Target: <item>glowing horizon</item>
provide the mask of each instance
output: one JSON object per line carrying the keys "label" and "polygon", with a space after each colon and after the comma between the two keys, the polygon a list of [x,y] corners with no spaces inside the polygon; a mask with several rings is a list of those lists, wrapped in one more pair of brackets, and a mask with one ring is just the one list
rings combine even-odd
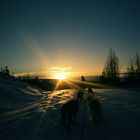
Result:
{"label": "glowing horizon", "polygon": [[52,67],[54,67],[53,71],[59,66],[67,68],[66,72],[69,71],[71,76],[90,75],[97,75],[101,74],[110,48],[114,49],[119,59],[119,62],[123,71],[127,70],[127,66],[129,62],[129,59],[133,59],[137,51],[140,52],[140,43],[139,38],[140,30],[139,26],[140,20],[138,17],[140,14],[139,2],[133,2],[135,3],[121,1],[121,5],[118,1],[111,1],[107,3],[103,0],[99,1],[81,1],[80,3],[76,1],[67,2],[63,0],[60,3],[58,0],[50,1],[41,1],[37,0],[37,2],[21,0],[22,2],[15,0],[14,5],[12,1],[2,1],[2,6],[0,10],[2,14],[2,23],[0,26],[1,30],[0,53],[0,67],[8,66],[11,71],[19,75],[23,73],[27,74],[51,77],[54,72],[50,72]]}
{"label": "glowing horizon", "polygon": [[53,76],[54,80],[55,79],[63,80],[68,78],[69,73],[67,72],[58,72],[60,73],[55,73]]}

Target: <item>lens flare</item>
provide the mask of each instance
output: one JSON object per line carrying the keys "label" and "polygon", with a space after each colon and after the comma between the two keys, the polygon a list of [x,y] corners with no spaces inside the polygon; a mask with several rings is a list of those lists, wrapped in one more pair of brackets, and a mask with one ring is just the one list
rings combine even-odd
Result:
{"label": "lens flare", "polygon": [[68,74],[66,73],[55,73],[53,77],[56,79],[62,80],[67,78]]}

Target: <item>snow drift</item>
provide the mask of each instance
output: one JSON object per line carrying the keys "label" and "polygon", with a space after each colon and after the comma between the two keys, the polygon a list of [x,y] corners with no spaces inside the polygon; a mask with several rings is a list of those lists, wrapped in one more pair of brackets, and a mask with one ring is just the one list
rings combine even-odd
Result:
{"label": "snow drift", "polygon": [[2,114],[6,112],[7,111],[15,109],[20,107],[26,103],[31,101],[32,100],[38,99],[41,94],[40,93],[38,90],[32,87],[27,83],[22,82],[21,80],[15,79],[15,78],[2,73],[0,73],[0,114]]}

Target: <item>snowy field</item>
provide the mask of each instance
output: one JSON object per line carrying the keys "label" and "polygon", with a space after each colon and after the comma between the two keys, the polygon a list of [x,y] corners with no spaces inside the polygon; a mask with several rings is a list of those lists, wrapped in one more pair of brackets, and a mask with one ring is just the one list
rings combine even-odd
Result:
{"label": "snowy field", "polygon": [[[65,128],[60,120],[60,109],[61,105],[71,98],[75,98],[76,94],[76,91],[71,89],[65,90],[61,90],[53,92],[46,92],[40,93],[34,89],[30,87],[20,84],[21,85],[16,85],[21,91],[18,90],[17,96],[19,93],[24,91],[23,97],[24,97],[23,101],[22,103],[20,98],[20,103],[16,101],[18,99],[13,95],[11,95],[12,99],[16,104],[9,107],[13,102],[7,97],[3,96],[1,91],[1,97],[5,103],[7,110],[3,109],[5,112],[0,114],[0,140],[131,140],[135,140],[140,139],[140,95],[139,91],[111,89],[94,89],[95,93],[99,100],[102,106],[103,110],[105,124],[96,126],[91,123],[86,103],[84,102],[81,103],[79,108],[76,122],[71,125],[70,128]],[[2,85],[6,85],[2,81],[1,79],[0,83],[0,87],[5,94],[6,95],[6,91]],[[15,86],[14,84],[11,89],[10,86],[8,90],[14,93],[13,89]],[[4,104],[2,104],[1,111],[3,107],[4,108]],[[10,81],[9,78],[5,80]],[[25,98],[27,96],[28,102]],[[28,94],[26,96],[24,94]]]}

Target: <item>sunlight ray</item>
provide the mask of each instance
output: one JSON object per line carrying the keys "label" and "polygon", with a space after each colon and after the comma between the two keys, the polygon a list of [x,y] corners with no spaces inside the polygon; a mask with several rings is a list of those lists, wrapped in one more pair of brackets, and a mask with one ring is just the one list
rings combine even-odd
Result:
{"label": "sunlight ray", "polygon": [[113,86],[110,86],[106,85],[93,82],[83,81],[73,79],[69,81],[71,81],[77,83],[91,86],[101,88],[111,88]]}
{"label": "sunlight ray", "polygon": [[60,81],[58,80],[55,87],[53,91],[54,91],[58,90],[60,83]]}
{"label": "sunlight ray", "polygon": [[39,47],[38,43],[30,37],[26,35],[21,32],[18,31],[18,34],[21,38],[27,45],[29,47],[30,47],[33,52],[36,57],[37,55],[37,59],[42,66],[46,68],[49,67],[53,66],[52,65],[52,63],[50,63],[50,62],[46,56],[41,48],[42,47]]}
{"label": "sunlight ray", "polygon": [[71,85],[72,88],[80,89],[80,87],[75,84],[73,84],[70,80],[66,80],[66,82],[70,85]]}
{"label": "sunlight ray", "polygon": [[35,129],[34,127],[34,131],[38,131],[39,128],[40,130],[41,125],[44,120],[44,119],[46,116],[47,112],[42,112],[42,113],[40,117],[40,118],[36,124]]}

